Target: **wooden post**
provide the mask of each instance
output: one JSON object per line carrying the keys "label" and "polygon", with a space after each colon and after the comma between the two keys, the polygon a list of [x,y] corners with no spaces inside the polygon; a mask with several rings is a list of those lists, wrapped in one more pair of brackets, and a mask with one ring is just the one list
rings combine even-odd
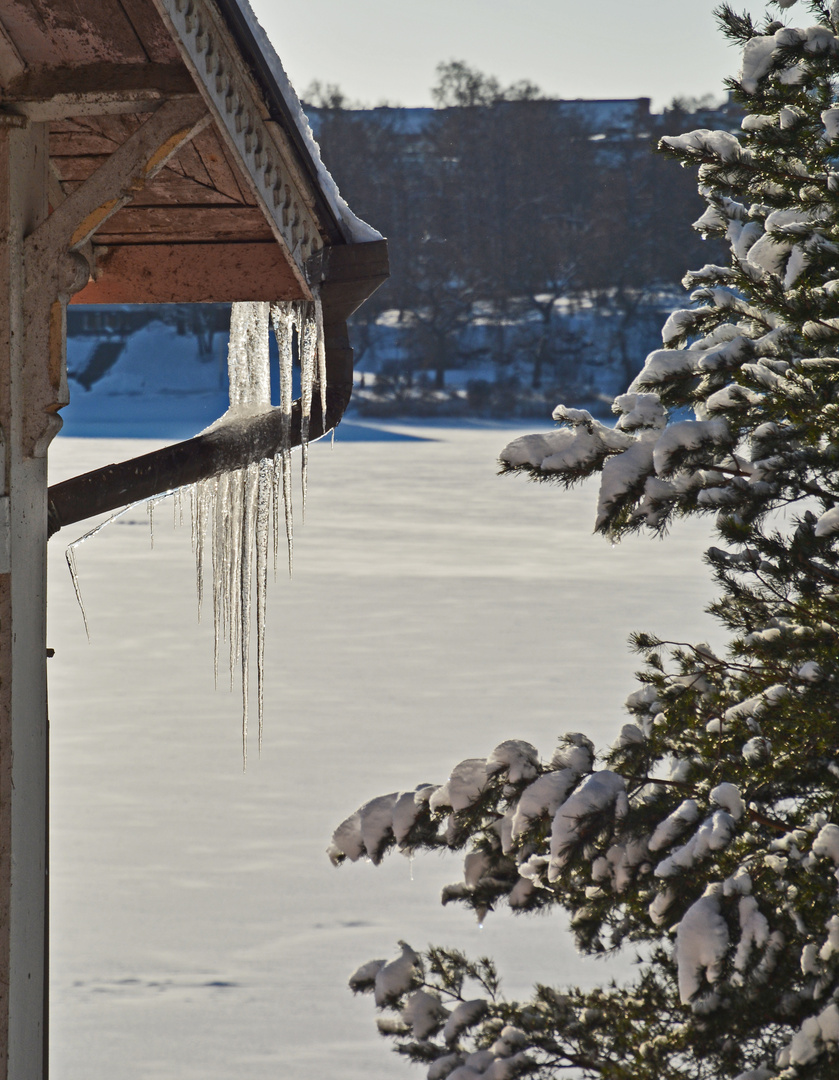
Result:
{"label": "wooden post", "polygon": [[[27,339],[45,340],[43,333],[32,334],[26,320],[24,241],[47,217],[48,132],[45,126],[6,117],[0,129],[0,425],[2,440],[0,475],[0,1080],[42,1080],[47,1074],[46,1041],[47,1019],[47,796],[46,585],[47,481],[45,447],[55,423],[49,411],[60,403],[46,400],[42,388],[50,383],[49,355],[27,355]],[[42,428],[41,457],[25,452],[27,416],[32,430]],[[46,376],[33,381],[29,376],[37,364]]]}

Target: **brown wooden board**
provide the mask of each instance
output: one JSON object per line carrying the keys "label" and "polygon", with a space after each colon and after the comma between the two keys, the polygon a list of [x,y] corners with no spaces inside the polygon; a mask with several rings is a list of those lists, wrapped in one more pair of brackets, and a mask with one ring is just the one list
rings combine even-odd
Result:
{"label": "brown wooden board", "polygon": [[103,161],[120,145],[113,140],[99,133],[78,129],[72,132],[52,132],[50,136],[50,156],[60,169],[65,165],[62,159],[66,159],[68,166],[74,160],[81,160],[98,157]]}
{"label": "brown wooden board", "polygon": [[[230,205],[236,203],[212,188],[176,174],[167,168],[161,171],[155,181],[146,185],[134,195],[132,202],[134,206],[207,204]],[[90,174],[96,171],[96,159],[88,158],[64,160],[57,166],[64,191],[68,195],[78,188]],[[69,179],[68,172],[73,178]]]}
{"label": "brown wooden board", "polygon": [[210,188],[214,187],[211,177],[192,143],[187,143],[167,165],[168,170]]}
{"label": "brown wooden board", "polygon": [[114,247],[96,255],[97,278],[75,295],[72,302],[94,304],[121,303],[229,302],[243,300],[273,301],[301,298],[301,288],[294,276],[279,245],[273,241],[256,243],[204,244],[136,244]]}
{"label": "brown wooden board", "polygon": [[214,186],[221,192],[245,204],[255,206],[256,201],[240,172],[223,140],[214,127],[209,127],[192,141],[212,179]]}
{"label": "brown wooden board", "polygon": [[85,64],[99,61],[144,62],[149,58],[118,0],[4,0],[3,21],[28,65]]}
{"label": "brown wooden board", "polygon": [[150,61],[154,63],[167,63],[180,60],[180,53],[168,30],[164,24],[151,0],[120,0],[120,5],[141,42]]}
{"label": "brown wooden board", "polygon": [[27,0],[6,0],[0,11],[0,18],[8,35],[14,43],[23,60],[30,65],[45,65],[65,61],[64,55],[58,55],[47,26],[39,11]]}
{"label": "brown wooden board", "polygon": [[101,101],[107,95],[119,96],[128,101],[142,97],[153,102],[156,93],[158,100],[173,96],[186,96],[197,93],[192,76],[182,63],[112,63],[98,61],[93,64],[31,67],[6,83],[3,98],[8,103],[46,102],[58,97],[67,102],[72,94],[79,100],[92,96]]}
{"label": "brown wooden board", "polygon": [[107,245],[153,241],[157,243],[192,242],[199,240],[220,240],[233,241],[254,240],[273,241],[273,236],[262,214],[256,208],[210,206],[198,208],[192,207],[138,207],[129,205],[111,218],[97,233],[97,243]]}

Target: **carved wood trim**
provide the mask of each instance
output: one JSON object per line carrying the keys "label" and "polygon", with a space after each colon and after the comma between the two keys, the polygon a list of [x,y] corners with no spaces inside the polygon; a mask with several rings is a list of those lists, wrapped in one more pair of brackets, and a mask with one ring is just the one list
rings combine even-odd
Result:
{"label": "carved wood trim", "polygon": [[313,199],[307,193],[308,182],[300,171],[290,144],[276,124],[266,120],[267,110],[253,78],[244,65],[216,8],[209,0],[154,0],[156,7],[180,44],[184,61],[188,64],[212,108],[219,126],[242,163],[272,230],[287,252],[296,269],[304,295],[310,296],[305,273],[305,263],[324,246],[321,230],[313,209]]}

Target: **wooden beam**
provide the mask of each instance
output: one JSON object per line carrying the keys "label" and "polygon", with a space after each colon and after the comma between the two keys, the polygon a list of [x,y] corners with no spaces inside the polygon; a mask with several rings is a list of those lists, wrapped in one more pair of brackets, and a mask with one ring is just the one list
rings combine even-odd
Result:
{"label": "wooden beam", "polygon": [[95,250],[95,277],[70,302],[86,304],[205,302],[227,302],[239,300],[282,300],[302,298],[300,286],[280,247],[273,238],[267,242],[240,243],[132,244]]}
{"label": "wooden beam", "polygon": [[262,242],[278,247],[258,208],[220,204],[175,206],[163,204],[153,206],[129,204],[109,221],[97,234],[95,243],[111,248],[121,245],[149,244],[158,245],[207,243],[211,245]]}
{"label": "wooden beam", "polygon": [[189,72],[183,64],[124,63],[99,63],[73,66],[40,67],[27,69],[8,81],[3,90],[3,106],[36,121],[109,113],[151,111],[165,99],[197,96],[197,90]]}
{"label": "wooden beam", "polygon": [[[102,468],[53,486],[49,493],[49,530],[51,535],[64,526],[243,466],[269,458],[280,452],[282,441],[282,421],[280,409],[276,408],[259,415],[130,460]],[[321,422],[319,394],[314,395],[309,438],[314,441],[339,423],[350,397],[351,383],[327,389],[327,415],[325,424]],[[300,403],[295,401],[292,417],[291,444],[300,446]]]}

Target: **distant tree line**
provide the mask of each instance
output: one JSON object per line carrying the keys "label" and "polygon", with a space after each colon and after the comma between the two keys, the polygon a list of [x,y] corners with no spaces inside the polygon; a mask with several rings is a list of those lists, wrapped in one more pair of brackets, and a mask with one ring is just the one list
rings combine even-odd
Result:
{"label": "distant tree line", "polygon": [[[660,136],[703,124],[696,103],[676,102],[660,116],[649,113],[649,102],[568,102],[545,99],[535,85],[524,81],[507,87],[458,60],[439,66],[433,109],[353,108],[337,86],[311,85],[305,103],[327,165],[354,211],[388,236],[393,277],[357,314],[354,333],[357,352],[363,352],[383,311],[393,312],[409,333],[411,355],[401,363],[399,377],[410,382],[417,375],[436,390],[444,390],[446,370],[466,366],[474,349],[491,350],[499,371],[522,360],[504,326],[528,324],[527,379],[534,390],[584,392],[585,368],[563,328],[558,303],[610,303],[614,326],[629,325],[653,288],[677,286],[686,265],[703,265],[713,254],[690,227],[704,208],[689,175],[651,150]],[[618,334],[611,361],[631,378],[644,356],[622,356]],[[477,323],[496,325],[495,346],[465,331]],[[721,109],[712,118],[719,127]]]}

